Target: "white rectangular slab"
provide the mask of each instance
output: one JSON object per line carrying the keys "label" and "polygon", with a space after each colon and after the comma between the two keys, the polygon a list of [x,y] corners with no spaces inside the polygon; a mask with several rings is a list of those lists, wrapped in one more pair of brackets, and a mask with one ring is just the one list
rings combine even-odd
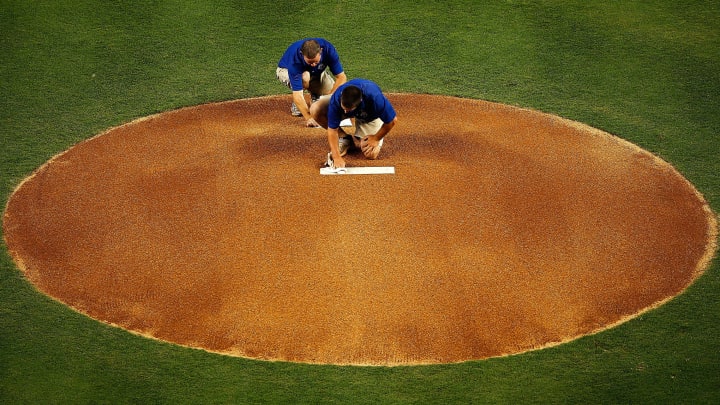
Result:
{"label": "white rectangular slab", "polygon": [[340,169],[335,169],[328,167],[324,167],[320,169],[320,175],[330,175],[353,174],[395,174],[395,167],[348,167]]}

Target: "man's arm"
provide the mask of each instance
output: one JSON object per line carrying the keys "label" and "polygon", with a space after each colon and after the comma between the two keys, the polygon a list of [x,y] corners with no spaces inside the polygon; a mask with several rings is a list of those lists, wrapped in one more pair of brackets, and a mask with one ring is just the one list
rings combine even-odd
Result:
{"label": "man's arm", "polygon": [[336,75],[335,76],[335,82],[329,94],[333,94],[337,88],[347,82],[347,78],[346,73],[342,72]]}
{"label": "man's arm", "polygon": [[397,118],[396,116],[393,120],[387,123],[383,123],[383,124],[376,134],[372,135],[378,142],[384,138],[392,129],[396,124],[397,122]]}
{"label": "man's arm", "polygon": [[311,127],[317,127],[319,126],[312,117],[309,111],[305,98],[303,90],[298,91],[293,91],[292,94],[293,101],[306,120],[306,126]]}
{"label": "man's arm", "polygon": [[345,163],[344,159],[340,156],[339,147],[339,133],[338,128],[328,128],[327,133],[328,141],[332,156],[335,168],[345,168]]}

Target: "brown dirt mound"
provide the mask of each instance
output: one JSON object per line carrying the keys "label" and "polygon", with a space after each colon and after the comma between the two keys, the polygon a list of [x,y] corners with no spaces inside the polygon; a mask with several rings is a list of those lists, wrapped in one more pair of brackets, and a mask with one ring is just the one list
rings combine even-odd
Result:
{"label": "brown dirt mound", "polygon": [[269,97],[205,105],[164,113],[114,128],[55,157],[28,179],[12,194],[4,216],[5,239],[15,260],[37,289],[96,319],[158,339],[236,356],[318,363],[387,365],[454,362],[517,353],[562,342],[617,324],[682,292],[705,268],[715,248],[716,220],[702,197],[671,166],[643,150],[603,132],[550,115],[487,102],[439,96],[390,95],[400,118],[378,161],[367,161],[358,154],[349,156],[348,165],[395,166],[396,175],[320,176],[318,172],[327,150],[324,130],[306,128],[289,114],[289,96]]}

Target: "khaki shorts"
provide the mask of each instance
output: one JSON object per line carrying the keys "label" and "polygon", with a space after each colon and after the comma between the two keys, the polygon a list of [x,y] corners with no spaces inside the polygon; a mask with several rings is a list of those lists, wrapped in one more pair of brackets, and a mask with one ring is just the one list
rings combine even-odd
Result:
{"label": "khaki shorts", "polygon": [[[322,72],[320,76],[311,77],[309,72],[303,72],[303,85],[309,81],[308,89],[312,95],[322,95],[329,94],[333,87],[335,82],[334,78],[329,74],[327,69]],[[285,68],[278,67],[276,70],[276,76],[279,81],[292,90],[289,77],[288,70]]]}

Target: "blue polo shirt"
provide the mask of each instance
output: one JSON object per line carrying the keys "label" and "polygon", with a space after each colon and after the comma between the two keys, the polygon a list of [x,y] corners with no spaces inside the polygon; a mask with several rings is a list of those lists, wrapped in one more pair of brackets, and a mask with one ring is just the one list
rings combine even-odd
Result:
{"label": "blue polo shirt", "polygon": [[[379,86],[370,80],[362,79],[352,79],[339,87],[333,94],[330,99],[328,107],[328,127],[334,129],[338,128],[342,119],[355,117],[356,119],[368,122],[380,118],[384,123],[388,123],[395,119],[396,113],[390,102],[383,94]],[[346,114],[341,105],[341,97],[342,91],[348,86],[354,86],[359,88],[362,94],[361,103],[356,109]]]}
{"label": "blue polo shirt", "polygon": [[[302,81],[302,73],[307,70],[313,76],[319,76],[328,67],[334,76],[343,72],[343,68],[336,50],[334,46],[328,41],[322,38],[306,38],[293,43],[289,46],[278,63],[278,67],[284,68],[288,69],[288,73],[290,80],[291,88],[294,92],[303,90]],[[322,49],[320,61],[317,66],[313,67],[306,63],[303,57],[301,50],[302,44],[309,39],[315,39]]]}

